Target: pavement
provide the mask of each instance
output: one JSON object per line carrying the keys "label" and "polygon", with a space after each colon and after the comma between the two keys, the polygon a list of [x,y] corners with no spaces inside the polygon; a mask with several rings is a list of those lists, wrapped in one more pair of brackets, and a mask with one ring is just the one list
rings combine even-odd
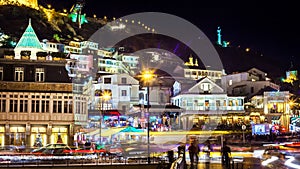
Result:
{"label": "pavement", "polygon": [[187,169],[263,169],[263,168],[259,159],[255,158],[243,158],[243,161],[239,161],[235,160],[232,164],[232,161],[231,164],[229,168],[227,168],[223,165],[222,164],[220,160],[213,160],[215,159],[209,161],[207,160],[199,160],[198,164],[191,165],[191,164],[188,160],[187,163]]}

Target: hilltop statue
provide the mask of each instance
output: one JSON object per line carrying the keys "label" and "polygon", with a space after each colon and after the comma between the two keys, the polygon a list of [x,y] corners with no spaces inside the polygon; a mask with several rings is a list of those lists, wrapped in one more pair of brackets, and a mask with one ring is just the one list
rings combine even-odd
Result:
{"label": "hilltop statue", "polygon": [[222,45],[221,36],[221,29],[219,25],[217,29],[217,34],[218,38],[217,43],[218,45]]}

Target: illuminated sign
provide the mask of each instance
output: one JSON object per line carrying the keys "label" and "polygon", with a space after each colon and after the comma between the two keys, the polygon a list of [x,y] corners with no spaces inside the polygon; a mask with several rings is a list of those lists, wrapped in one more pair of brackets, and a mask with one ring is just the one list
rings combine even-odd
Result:
{"label": "illuminated sign", "polygon": [[270,131],[269,124],[252,124],[252,135],[269,135],[270,133]]}

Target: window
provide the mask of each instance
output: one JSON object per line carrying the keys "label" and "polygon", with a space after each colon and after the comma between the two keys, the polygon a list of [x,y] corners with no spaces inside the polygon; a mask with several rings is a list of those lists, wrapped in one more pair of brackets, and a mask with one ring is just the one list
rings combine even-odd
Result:
{"label": "window", "polygon": [[24,68],[22,67],[16,67],[15,70],[15,81],[24,81]]}
{"label": "window", "polygon": [[104,78],[104,84],[111,84],[111,78]]}
{"label": "window", "polygon": [[4,76],[3,71],[3,67],[0,67],[0,81],[4,80],[3,79],[3,74]]}
{"label": "window", "polygon": [[201,89],[205,92],[203,93],[208,93],[210,91],[211,87],[209,83],[203,83],[202,85],[201,83]]}
{"label": "window", "polygon": [[57,113],[57,100],[54,100],[53,103],[53,113]]}
{"label": "window", "polygon": [[121,96],[127,96],[127,90],[122,90],[121,92]]}
{"label": "window", "polygon": [[44,80],[44,68],[36,68],[35,79],[36,82],[43,82]]}
{"label": "window", "polygon": [[229,100],[229,106],[234,106],[233,103],[233,101],[231,100]]}
{"label": "window", "polygon": [[205,100],[205,110],[209,110],[209,100]]}
{"label": "window", "polygon": [[0,98],[0,112],[6,112],[6,102],[5,98],[1,100]]}
{"label": "window", "polygon": [[122,105],[122,111],[125,112],[126,112],[126,105]]}
{"label": "window", "polygon": [[254,87],[251,87],[251,93],[254,93]]}
{"label": "window", "polygon": [[160,101],[160,103],[164,103],[164,93],[159,93]]}
{"label": "window", "polygon": [[220,100],[216,100],[216,107],[220,107],[221,103],[220,104]]}
{"label": "window", "polygon": [[232,84],[232,80],[229,80],[229,86],[233,85]]}
{"label": "window", "polygon": [[10,100],[10,104],[9,107],[10,105],[9,110],[11,112],[18,112],[17,108],[18,110],[18,101],[16,100]]}
{"label": "window", "polygon": [[123,77],[121,79],[121,83],[123,84],[127,84],[127,78]]}
{"label": "window", "polygon": [[22,112],[26,113],[28,110],[28,106],[27,108],[28,102],[28,100],[20,100],[20,112]]}

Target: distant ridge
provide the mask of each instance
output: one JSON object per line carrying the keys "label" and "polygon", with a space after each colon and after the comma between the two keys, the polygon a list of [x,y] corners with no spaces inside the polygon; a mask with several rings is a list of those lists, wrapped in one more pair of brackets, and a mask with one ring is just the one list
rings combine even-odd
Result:
{"label": "distant ridge", "polygon": [[[66,16],[55,14],[50,23],[47,19],[44,12],[34,9],[26,7],[21,7],[10,5],[5,5],[0,7],[0,27],[2,32],[13,37],[18,41],[28,24],[28,19],[31,18],[32,27],[33,27],[39,40],[46,39],[54,41],[54,34],[57,34],[60,38],[62,43],[66,43],[71,40],[77,40],[79,41],[86,40],[100,28],[104,25],[97,21],[93,18],[88,18],[88,24],[83,24],[81,29],[78,28],[78,24],[74,23]],[[248,52],[238,47],[229,47],[225,48],[215,45],[215,47],[221,58],[226,73],[240,72],[248,70],[255,67],[267,73],[269,77],[275,80],[275,81],[285,76],[285,72],[288,68],[290,64],[290,60],[276,60],[270,56],[265,56],[252,51]],[[172,52],[177,44],[180,44],[176,54],[187,61],[190,54],[195,55],[188,47],[174,39],[160,35],[146,34],[145,35],[132,37],[121,42],[117,45],[128,47],[135,51],[147,48],[155,48],[159,47]],[[144,43],[146,39],[148,43]]]}

